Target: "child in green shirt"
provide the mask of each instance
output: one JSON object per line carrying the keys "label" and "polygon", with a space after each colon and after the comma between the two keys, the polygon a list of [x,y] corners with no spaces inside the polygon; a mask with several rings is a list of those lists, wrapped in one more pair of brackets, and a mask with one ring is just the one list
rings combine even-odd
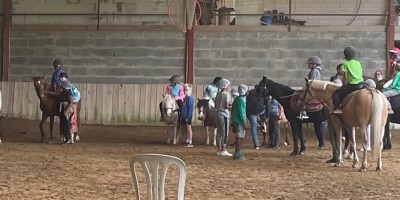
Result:
{"label": "child in green shirt", "polygon": [[232,106],[232,119],[234,128],[233,129],[233,133],[234,131],[236,137],[235,148],[235,152],[233,156],[234,161],[235,160],[244,160],[244,157],[241,152],[241,148],[244,138],[245,134],[246,114],[246,102],[245,98],[248,88],[249,87],[243,84],[238,85],[238,92],[239,96],[234,99]]}

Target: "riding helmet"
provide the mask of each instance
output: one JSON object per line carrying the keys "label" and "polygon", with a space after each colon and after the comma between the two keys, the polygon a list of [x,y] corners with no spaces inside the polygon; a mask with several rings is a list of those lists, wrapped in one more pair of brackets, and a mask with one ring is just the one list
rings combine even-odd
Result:
{"label": "riding helmet", "polygon": [[53,66],[56,66],[61,65],[62,66],[63,65],[61,59],[58,58],[53,61]]}
{"label": "riding helmet", "polygon": [[390,51],[389,49],[389,53],[399,54],[400,53],[400,49],[395,47],[393,47]]}
{"label": "riding helmet", "polygon": [[238,91],[239,95],[244,96],[246,94],[248,90],[248,86],[243,84],[240,84],[238,87]]}
{"label": "riding helmet", "polygon": [[351,46],[349,46],[345,48],[344,51],[344,55],[346,60],[351,60],[355,58],[355,48]]}
{"label": "riding helmet", "polygon": [[376,88],[376,84],[374,80],[370,79],[368,79],[364,81],[368,86],[368,88]]}
{"label": "riding helmet", "polygon": [[317,56],[312,56],[310,57],[309,57],[306,63],[307,64],[314,64],[320,66],[321,64],[321,59]]}
{"label": "riding helmet", "polygon": [[230,84],[230,81],[226,79],[222,78],[224,79],[222,79],[218,82],[219,88],[223,89],[227,88]]}
{"label": "riding helmet", "polygon": [[239,96],[239,94],[238,89],[234,88],[232,88],[230,92],[232,96]]}
{"label": "riding helmet", "polygon": [[170,79],[168,80],[172,83],[179,83],[179,79],[181,77],[177,75],[172,75]]}

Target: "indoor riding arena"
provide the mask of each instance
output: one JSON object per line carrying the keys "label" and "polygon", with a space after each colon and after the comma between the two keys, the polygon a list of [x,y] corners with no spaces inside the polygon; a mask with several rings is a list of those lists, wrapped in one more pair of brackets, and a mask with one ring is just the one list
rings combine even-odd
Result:
{"label": "indoor riding arena", "polygon": [[[388,90],[396,90],[400,56],[398,31],[400,4],[399,0],[285,0],[60,0],[56,1],[36,0],[0,0],[1,43],[0,122],[0,199],[139,199],[217,199],[400,199],[400,134],[398,128],[400,121],[400,102],[396,103],[395,96],[386,96]],[[312,91],[313,76],[314,70],[318,70],[320,80],[325,81],[323,89],[333,85],[343,89],[335,82],[340,74],[342,84],[352,84],[356,77],[376,83],[376,87],[368,86],[359,89],[388,98],[381,101],[375,99],[359,111],[348,113],[345,100],[341,105],[342,113],[333,113],[334,94],[326,99]],[[210,116],[213,108],[216,114],[217,147],[214,142],[214,127],[210,124],[208,146],[205,119]],[[251,114],[250,96],[255,94],[264,111]],[[316,122],[308,122],[304,115],[312,116],[313,112],[322,112],[324,117],[319,129]],[[339,131],[342,126],[355,131],[354,146],[352,134]],[[200,99],[208,102],[205,107],[197,108]],[[353,57],[348,59],[347,49],[354,51]],[[318,105],[318,111],[310,111],[308,107]],[[237,97],[233,101],[233,88],[238,90]],[[215,88],[216,97],[211,97],[211,88]],[[170,108],[167,98],[174,100]],[[350,124],[348,115],[356,121]],[[353,72],[354,66],[363,71]],[[175,128],[178,139],[173,138]]]}

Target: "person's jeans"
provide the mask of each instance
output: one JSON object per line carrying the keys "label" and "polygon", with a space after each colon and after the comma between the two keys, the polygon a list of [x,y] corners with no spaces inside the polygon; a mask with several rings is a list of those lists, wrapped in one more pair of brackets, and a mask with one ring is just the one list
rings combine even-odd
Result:
{"label": "person's jeans", "polygon": [[269,119],[269,136],[271,143],[270,147],[278,147],[280,142],[280,126],[278,122],[278,117],[276,116],[274,117],[270,116]]}
{"label": "person's jeans", "polygon": [[258,122],[258,115],[260,115],[264,113],[263,111],[262,113],[251,115],[248,116],[251,126],[251,133],[253,141],[254,147],[255,148],[261,146],[259,145],[258,132],[257,128]]}
{"label": "person's jeans", "polygon": [[325,147],[325,122],[314,122],[314,129],[319,143],[318,147]]}

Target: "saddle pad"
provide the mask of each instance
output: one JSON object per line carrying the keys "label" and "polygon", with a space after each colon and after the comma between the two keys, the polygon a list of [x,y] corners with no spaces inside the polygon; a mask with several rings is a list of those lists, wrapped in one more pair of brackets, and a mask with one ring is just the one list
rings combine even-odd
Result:
{"label": "saddle pad", "polygon": [[[306,105],[305,110],[307,112],[317,112],[321,110],[322,110],[323,106],[323,104],[322,104],[316,100],[312,100]],[[300,96],[299,97],[300,93],[293,95],[290,100],[290,103],[291,109],[297,112],[301,112],[299,111],[303,109],[300,107],[298,107],[297,102]]]}

